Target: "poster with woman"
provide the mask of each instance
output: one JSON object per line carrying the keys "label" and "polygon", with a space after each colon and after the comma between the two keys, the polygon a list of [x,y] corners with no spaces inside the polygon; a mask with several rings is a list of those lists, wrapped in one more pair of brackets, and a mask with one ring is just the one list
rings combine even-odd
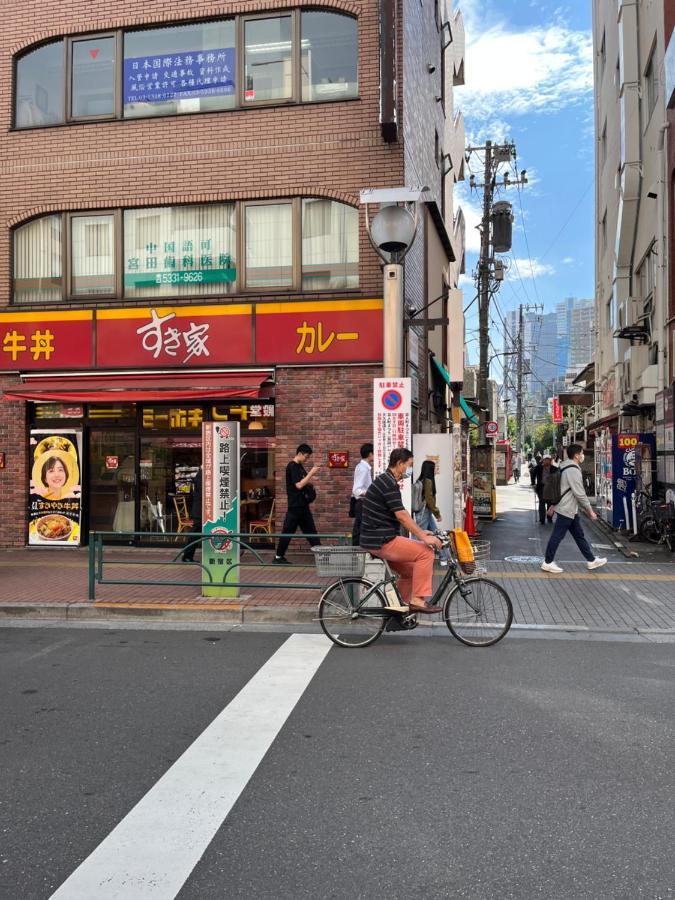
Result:
{"label": "poster with woman", "polygon": [[82,431],[32,430],[30,436],[29,545],[42,545],[79,546],[81,525],[81,483],[80,466]]}

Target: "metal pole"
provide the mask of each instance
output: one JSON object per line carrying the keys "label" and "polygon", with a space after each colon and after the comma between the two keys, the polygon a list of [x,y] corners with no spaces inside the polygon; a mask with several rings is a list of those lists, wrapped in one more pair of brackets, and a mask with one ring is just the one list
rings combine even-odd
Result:
{"label": "metal pole", "polygon": [[518,360],[517,383],[517,399],[516,426],[517,448],[522,455],[523,443],[523,408],[522,404],[523,382],[523,338],[524,326],[523,307],[521,303],[519,310],[519,322],[517,342]]}
{"label": "metal pole", "polygon": [[485,441],[485,424],[488,415],[486,411],[489,405],[488,388],[489,363],[488,359],[489,337],[489,273],[490,251],[490,219],[492,203],[493,186],[492,179],[492,141],[487,141],[485,147],[485,157],[483,211],[479,268],[479,355],[478,398],[481,409],[480,414],[481,431],[480,440]]}
{"label": "metal pole", "polygon": [[384,307],[384,338],[383,373],[385,377],[401,377],[405,376],[404,365],[403,332],[403,266],[399,264],[389,264],[384,266],[384,283],[383,287]]}

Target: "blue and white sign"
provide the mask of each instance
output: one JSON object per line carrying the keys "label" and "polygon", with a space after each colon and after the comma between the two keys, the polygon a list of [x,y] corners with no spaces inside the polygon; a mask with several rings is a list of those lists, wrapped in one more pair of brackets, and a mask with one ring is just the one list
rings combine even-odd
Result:
{"label": "blue and white sign", "polygon": [[124,60],[124,104],[149,103],[180,99],[206,97],[216,95],[230,95],[234,94],[235,48],[219,49],[128,58]]}

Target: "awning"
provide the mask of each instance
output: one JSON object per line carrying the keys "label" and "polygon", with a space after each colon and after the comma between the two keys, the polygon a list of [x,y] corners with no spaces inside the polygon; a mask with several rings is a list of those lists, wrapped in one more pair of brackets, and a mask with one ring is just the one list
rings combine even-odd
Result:
{"label": "awning", "polygon": [[[479,424],[479,419],[474,414],[463,397],[460,393],[459,404],[466,418],[474,424]],[[432,362],[440,373],[448,387],[451,387],[451,383],[449,373],[443,364],[437,361],[434,354],[430,350],[430,355]]]}
{"label": "awning", "polygon": [[249,371],[168,373],[164,374],[138,374],[126,375],[122,373],[46,377],[40,376],[24,376],[24,383],[3,393],[4,399],[43,402],[100,403],[152,401],[197,401],[201,399],[224,398],[259,398],[262,383],[271,378],[272,370]]}

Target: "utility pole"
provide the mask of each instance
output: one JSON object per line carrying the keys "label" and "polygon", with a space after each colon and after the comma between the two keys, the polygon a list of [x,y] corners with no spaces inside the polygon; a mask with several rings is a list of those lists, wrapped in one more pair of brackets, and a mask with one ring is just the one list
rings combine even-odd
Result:
{"label": "utility pole", "polygon": [[523,357],[524,335],[524,326],[523,305],[520,303],[519,314],[519,321],[517,341],[517,401],[516,424],[516,438],[517,450],[522,456],[523,444],[523,405],[522,401],[523,383],[523,374],[524,362]]}
{"label": "utility pole", "polygon": [[481,442],[485,440],[485,424],[487,420],[489,401],[488,390],[489,368],[489,317],[490,297],[498,288],[504,274],[504,263],[494,259],[494,253],[505,253],[511,250],[513,217],[510,204],[505,202],[493,203],[496,190],[513,186],[520,186],[527,183],[526,170],[516,173],[503,172],[501,181],[497,180],[501,164],[511,164],[516,158],[516,149],[513,143],[497,144],[487,140],[485,146],[467,147],[467,160],[474,154],[483,154],[483,184],[477,184],[475,175],[471,175],[469,181],[470,189],[483,189],[483,211],[480,228],[481,242],[480,255],[475,275],[479,307],[479,347],[478,398],[480,409]]}

